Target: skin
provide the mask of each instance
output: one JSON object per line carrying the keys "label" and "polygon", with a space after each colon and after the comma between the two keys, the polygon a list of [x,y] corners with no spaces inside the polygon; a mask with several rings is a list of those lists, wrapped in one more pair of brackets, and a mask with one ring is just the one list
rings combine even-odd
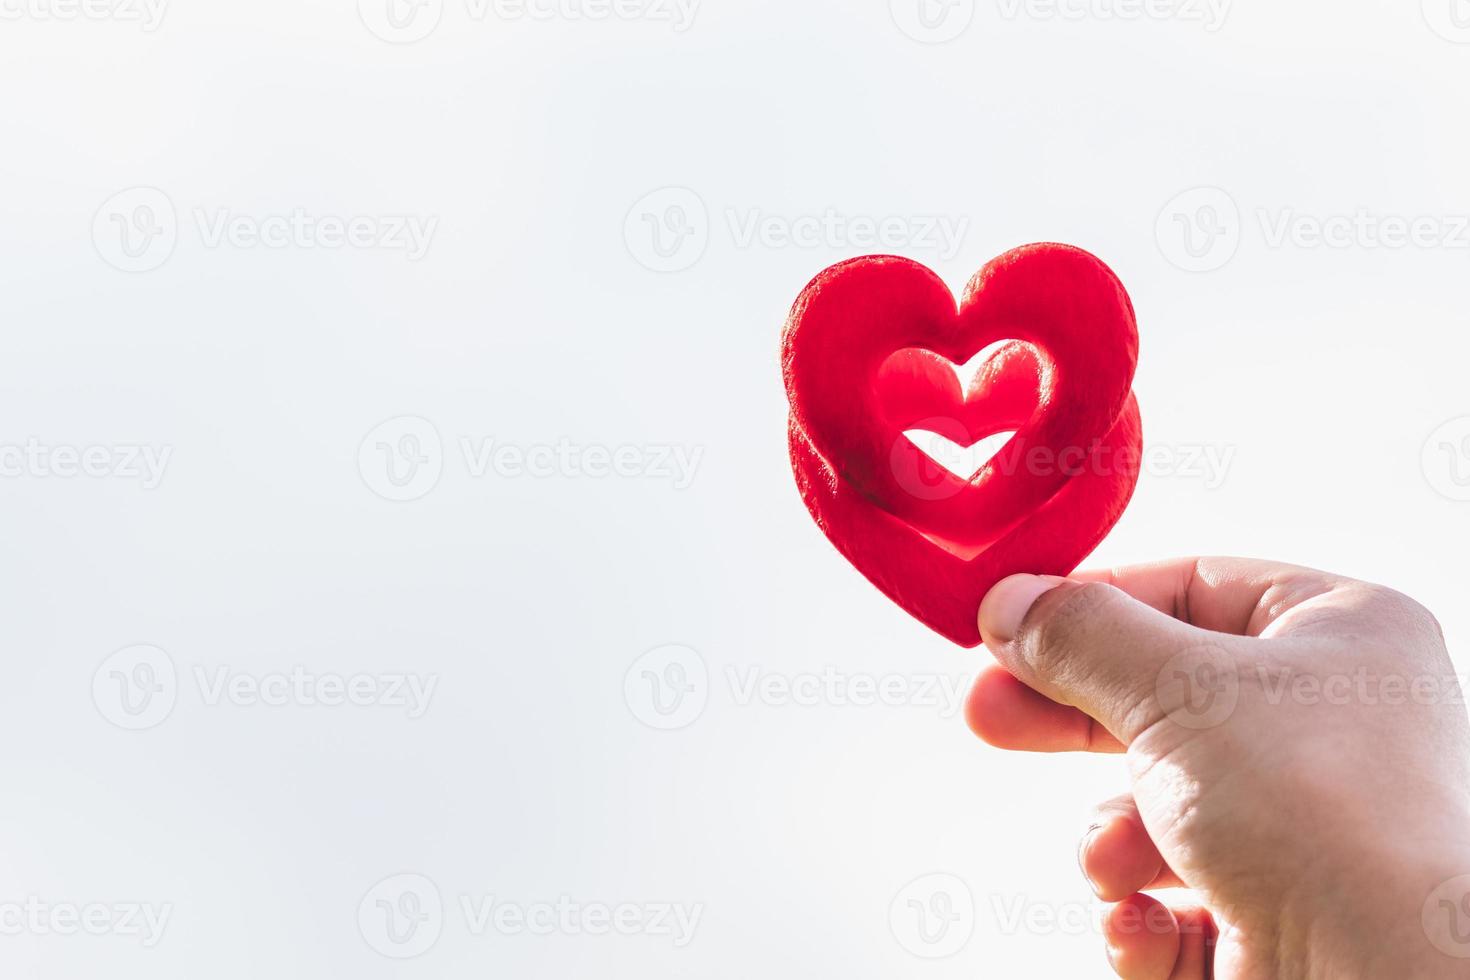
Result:
{"label": "skin", "polygon": [[[998,584],[984,599],[978,617],[985,644],[998,662],[980,675],[967,701],[967,722],[984,741],[1003,749],[1038,752],[1125,753],[1131,791],[1099,805],[1078,847],[1081,869],[1100,900],[1115,903],[1104,925],[1109,963],[1124,980],[1470,977],[1470,876],[1470,831],[1470,725],[1440,627],[1423,607],[1393,590],[1314,570],[1260,561],[1203,557],[1081,574],[1070,579],[1017,575]],[[1147,891],[1190,887],[1201,907],[1167,906]]]}

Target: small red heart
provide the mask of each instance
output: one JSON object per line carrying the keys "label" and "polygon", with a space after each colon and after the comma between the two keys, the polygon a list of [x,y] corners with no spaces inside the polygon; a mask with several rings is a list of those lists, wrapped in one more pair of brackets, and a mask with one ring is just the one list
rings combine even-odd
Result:
{"label": "small red heart", "polygon": [[[783,369],[790,406],[789,439],[794,472],[809,512],[839,551],[890,598],[932,628],[965,647],[980,643],[976,617],[980,600],[995,582],[1017,572],[1067,574],[1091,552],[1121,516],[1136,483],[1141,455],[1141,426],[1131,386],[1139,346],[1132,304],[1116,275],[1094,256],[1070,246],[1038,243],[1013,250],[988,263],[969,283],[958,306],[942,281],[923,265],[894,256],[868,256],[835,265],[821,273],[798,297],[783,335]],[[1014,429],[1006,445],[972,477],[960,477],[938,466],[904,433],[926,429],[964,446]],[[952,367],[1004,340],[967,387],[962,388]]]}

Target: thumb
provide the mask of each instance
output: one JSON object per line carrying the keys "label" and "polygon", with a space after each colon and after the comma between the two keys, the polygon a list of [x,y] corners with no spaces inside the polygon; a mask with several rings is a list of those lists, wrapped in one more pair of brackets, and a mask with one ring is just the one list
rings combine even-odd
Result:
{"label": "thumb", "polygon": [[1239,694],[1233,659],[1225,646],[1232,638],[1193,627],[1157,611],[1109,584],[1076,582],[1053,576],[1015,575],[1001,581],[984,597],[979,612],[979,628],[986,647],[997,660],[1021,680],[1053,701],[1076,707],[1096,719],[1126,746],[1161,719],[1170,716],[1190,728],[1212,727],[1227,718]]}

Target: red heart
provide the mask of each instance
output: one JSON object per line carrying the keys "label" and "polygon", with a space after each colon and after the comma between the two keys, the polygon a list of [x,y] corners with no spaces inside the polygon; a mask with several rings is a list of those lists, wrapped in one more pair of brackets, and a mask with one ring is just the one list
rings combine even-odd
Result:
{"label": "red heart", "polygon": [[[1099,259],[1069,245],[1041,244],[1018,248],[992,261],[971,280],[958,307],[942,280],[921,264],[891,256],[870,256],[838,264],[822,272],[798,297],[783,336],[783,367],[790,406],[790,449],[796,477],[809,511],[839,551],[888,596],[932,628],[966,647],[980,643],[976,619],[979,601],[994,582],[1016,572],[1066,574],[1091,552],[1121,515],[1136,483],[1142,446],[1138,410],[1130,391],[1137,353],[1137,332],[1131,303],[1117,277]],[[903,434],[919,427],[965,444],[1014,428],[1015,434],[987,465],[967,480],[939,468]],[[948,362],[959,363],[1002,339],[1009,340],[963,391]]]}

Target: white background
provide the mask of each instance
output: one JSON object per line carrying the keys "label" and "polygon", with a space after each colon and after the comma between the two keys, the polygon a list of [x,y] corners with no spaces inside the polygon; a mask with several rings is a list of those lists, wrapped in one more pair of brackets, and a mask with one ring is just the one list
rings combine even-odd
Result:
{"label": "white background", "polygon": [[[0,0],[0,330],[0,606],[6,623],[0,713],[0,972],[35,977],[991,977],[1108,975],[1074,850],[1089,805],[1124,786],[1117,759],[1011,756],[986,748],[920,690],[928,678],[961,684],[986,655],[949,646],[881,598],[824,540],[799,504],[786,461],[777,335],[791,300],[822,266],[857,253],[896,250],[930,264],[956,288],[989,257],[1027,240],[1067,240],[1103,256],[1131,289],[1143,339],[1136,385],[1150,446],[1230,451],[1223,480],[1179,468],[1149,474],[1095,563],[1224,552],[1305,562],[1396,586],[1437,611],[1463,666],[1470,639],[1462,565],[1470,516],[1470,410],[1469,215],[1470,9],[1462,0],[1236,0],[1218,21],[1202,2],[1126,8],[935,0],[927,29],[908,0],[703,0],[684,22],[663,6],[483,8],[458,0],[404,8],[394,29],[384,0],[172,1],[155,24],[121,0]],[[494,902],[700,907],[697,931],[681,949],[670,934],[477,933],[461,907]],[[218,677],[263,681],[293,671],[386,687],[400,674],[435,683],[428,705],[263,703],[244,688],[213,698]],[[744,679],[828,671],[910,685],[907,705],[742,698]],[[626,475],[592,477],[561,461],[540,477],[503,465],[475,473],[461,443],[632,450]],[[1394,249],[1357,229],[1335,247],[1311,242],[1310,226],[1363,212],[1374,220],[1428,217],[1439,238]],[[861,241],[863,221],[964,222],[957,247]],[[914,937],[910,899],[927,904],[938,889],[959,916],[937,946]],[[649,698],[672,656],[691,690],[672,731]],[[296,211],[328,228],[272,247],[239,236]],[[386,936],[380,898],[399,910],[405,890],[428,901],[415,939]],[[102,448],[92,475],[36,461],[27,448]],[[374,236],[405,215],[434,228],[421,256]],[[116,918],[128,902],[169,913],[156,944]],[[417,446],[425,475],[395,488],[385,454]],[[793,244],[779,234],[830,212],[847,231]],[[100,935],[64,935],[65,908],[113,917]],[[124,464],[130,446],[170,453],[159,481]],[[690,481],[659,471],[660,446],[698,455]],[[367,245],[331,247],[330,222],[361,216]],[[222,217],[244,231],[215,240]]]}

